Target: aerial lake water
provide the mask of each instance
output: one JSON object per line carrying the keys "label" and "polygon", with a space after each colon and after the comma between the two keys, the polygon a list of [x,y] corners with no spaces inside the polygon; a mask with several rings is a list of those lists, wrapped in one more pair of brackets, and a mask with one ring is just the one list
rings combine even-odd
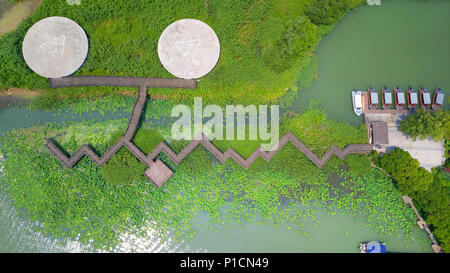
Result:
{"label": "aerial lake water", "polygon": [[[379,90],[386,85],[392,89],[396,84],[405,89],[410,85],[416,88],[422,86],[434,91],[435,87],[442,87],[446,92],[450,84],[448,75],[450,60],[448,50],[450,43],[448,32],[450,21],[448,14],[450,7],[450,1],[392,0],[383,2],[383,6],[366,6],[346,16],[321,43],[317,52],[319,63],[318,79],[313,82],[311,87],[302,89],[293,107],[293,111],[299,111],[307,105],[310,99],[320,99],[322,104],[332,118],[345,120],[355,125],[361,123],[361,119],[353,115],[350,96],[352,88],[367,89],[370,85]],[[152,251],[171,252],[175,251],[210,252],[358,252],[358,246],[361,241],[381,240],[377,233],[364,225],[365,219],[344,215],[330,215],[319,209],[316,216],[317,224],[309,221],[306,226],[307,236],[299,235],[283,226],[277,227],[269,223],[263,226],[254,222],[225,229],[219,225],[214,231],[201,227],[198,235],[190,242],[179,242],[175,241],[159,242],[150,229],[145,237],[136,237],[132,234],[124,234],[122,243],[118,246],[117,251]],[[0,193],[0,252],[57,252],[93,250],[82,246],[75,241],[58,240],[43,236],[32,229],[35,224],[21,216],[4,193]],[[69,113],[60,114],[31,111],[20,108],[7,106],[6,98],[0,98],[0,126],[0,133],[16,128],[25,127],[49,121],[62,121],[68,119],[104,119],[124,117],[109,113],[104,116],[94,113],[87,116],[73,115]],[[431,252],[431,243],[424,232],[416,228],[414,241],[405,240],[400,233],[386,240],[388,252]],[[195,220],[202,226],[207,222],[208,216],[201,213]]]}
{"label": "aerial lake water", "polygon": [[311,87],[302,89],[291,110],[299,111],[308,105],[311,99],[320,99],[321,104],[333,119],[342,119],[355,125],[362,123],[362,117],[356,117],[353,112],[351,97],[352,89],[365,90],[371,86],[380,92],[385,85],[392,90],[397,85],[404,90],[411,86],[416,89],[420,87],[433,91],[440,86],[446,93],[446,108],[448,108],[448,101],[450,82],[449,72],[450,58],[449,50],[450,46],[450,19],[448,15],[450,11],[450,1],[400,0],[383,1],[381,6],[364,6],[357,11],[351,13],[336,25],[332,32],[321,41],[316,53],[319,61],[318,72],[318,79],[313,82]]}

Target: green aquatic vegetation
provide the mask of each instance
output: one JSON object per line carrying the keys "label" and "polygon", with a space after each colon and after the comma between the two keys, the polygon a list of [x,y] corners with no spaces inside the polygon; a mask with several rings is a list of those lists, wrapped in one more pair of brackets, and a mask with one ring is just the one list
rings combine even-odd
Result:
{"label": "green aquatic vegetation", "polygon": [[[147,168],[144,164],[137,159],[130,151],[123,147],[101,168],[101,172],[107,183],[114,185],[124,185],[136,182],[142,179],[142,175]],[[146,154],[150,153],[160,142],[164,140],[160,133],[156,130],[140,129],[134,139],[134,143]],[[111,146],[123,136],[124,131],[117,131],[108,142],[107,147]]]}
{"label": "green aquatic vegetation", "polygon": [[290,131],[299,137],[304,142],[309,144],[309,148],[316,153],[319,154],[326,152],[333,144],[340,148],[341,148],[350,143],[367,143],[367,133],[364,124],[356,128],[344,122],[335,121],[328,118],[324,110],[312,104],[306,112],[292,117],[282,124],[281,129],[282,133]]}
{"label": "green aquatic vegetation", "polygon": [[140,150],[147,154],[149,154],[160,142],[164,141],[164,137],[162,135],[158,130],[141,128],[136,134],[133,140],[133,141]]}
{"label": "green aquatic vegetation", "polygon": [[[334,145],[343,148],[348,144],[353,143],[367,143],[367,133],[364,125],[356,128],[344,122],[335,121],[328,118],[324,110],[312,104],[307,111],[301,114],[293,115],[286,117],[281,121],[280,128],[280,138],[289,131],[300,138],[316,155],[320,157]],[[282,153],[277,154],[268,165],[263,159],[259,159],[249,168],[259,170],[270,167],[276,170],[286,170],[301,177],[305,174],[314,174],[319,170],[316,166],[292,144],[288,143],[284,148]],[[259,140],[246,140],[242,141],[230,140],[214,140],[213,143],[224,153],[230,146],[237,152],[245,158],[249,157],[261,144],[266,142]],[[354,170],[362,173],[369,167],[370,163],[367,158],[359,155],[351,155],[345,160],[346,164],[351,165]],[[326,165],[324,169],[331,170],[341,162],[337,158],[333,157]]]}
{"label": "green aquatic vegetation", "polygon": [[102,174],[106,181],[108,183],[112,185],[124,185],[133,183],[139,181],[142,175],[147,168],[147,167],[143,164],[129,151],[126,148],[122,147],[101,169]]}
{"label": "green aquatic vegetation", "polygon": [[410,208],[406,207],[401,198],[401,194],[397,191],[390,178],[380,171],[373,169],[364,176],[358,176],[345,171],[338,171],[337,173],[340,178],[345,178],[345,184],[349,183],[353,187],[352,194],[344,195],[344,200],[338,203],[344,202],[355,212],[360,212],[367,220],[370,225],[381,234],[391,234],[399,228],[408,234],[411,232],[415,222],[415,216]]}
{"label": "green aquatic vegetation", "polygon": [[[83,145],[88,143],[97,148],[99,152],[104,152],[110,146],[115,133],[119,131],[123,132],[126,128],[128,119],[122,119],[118,120],[111,120],[100,123],[94,128],[91,121],[84,121],[71,124],[66,127],[60,125],[60,131],[56,131],[57,136],[53,138],[71,154],[77,150]],[[71,145],[65,145],[71,142]]]}
{"label": "green aquatic vegetation", "polygon": [[60,112],[61,111],[69,111],[75,114],[89,113],[95,111],[99,112],[103,115],[107,112],[118,112],[131,113],[134,104],[137,96],[133,97],[119,95],[115,95],[104,97],[86,98],[88,97],[56,99],[56,100],[49,102],[45,100],[47,94],[58,94],[59,89],[48,93],[45,92],[40,96],[26,105],[27,108],[33,110],[51,110]]}
{"label": "green aquatic vegetation", "polygon": [[[322,207],[331,214],[348,214],[363,218],[368,226],[378,231],[381,237],[387,238],[399,232],[409,234],[414,224],[411,210],[405,206],[390,179],[367,165],[365,173],[357,170],[365,165],[354,163],[365,156],[360,156],[343,162],[334,157],[323,170],[319,169],[288,145],[270,163],[260,162],[247,171],[231,160],[222,165],[203,148],[199,147],[177,166],[161,153],[160,158],[174,170],[175,174],[160,190],[141,175],[146,166],[132,163],[127,158],[128,169],[122,167],[112,168],[108,175],[108,167],[100,168],[86,157],[72,169],[68,170],[45,149],[44,140],[51,137],[61,140],[65,149],[72,150],[89,140],[99,152],[123,134],[127,119],[99,122],[70,122],[63,124],[50,124],[10,131],[1,140],[1,152],[7,158],[3,163],[5,175],[1,183],[2,188],[8,193],[16,207],[25,212],[31,219],[42,223],[42,232],[59,237],[76,238],[97,248],[112,250],[119,240],[119,235],[132,230],[138,231],[150,226],[163,238],[193,239],[199,227],[195,222],[196,214],[206,213],[209,219],[208,227],[213,230],[218,227],[238,225],[251,221],[256,221],[262,224],[269,223],[295,230],[299,235],[307,235],[305,221],[315,221],[315,210]],[[174,150],[180,151],[188,141],[174,141],[167,138],[171,128],[163,124],[144,123],[135,138],[135,144],[147,153],[164,137]],[[128,184],[114,182],[114,177],[131,177]],[[314,147],[316,141],[306,138],[305,143]],[[329,126],[328,130],[338,130],[341,126]],[[338,132],[330,132],[329,137],[340,136]],[[244,149],[245,145],[236,145],[237,150]],[[76,134],[79,129],[88,134]],[[120,155],[116,158],[121,164],[121,157],[127,155]],[[302,124],[303,119],[300,115],[297,120]],[[96,139],[94,128],[98,128]],[[294,164],[286,164],[287,159]]]}

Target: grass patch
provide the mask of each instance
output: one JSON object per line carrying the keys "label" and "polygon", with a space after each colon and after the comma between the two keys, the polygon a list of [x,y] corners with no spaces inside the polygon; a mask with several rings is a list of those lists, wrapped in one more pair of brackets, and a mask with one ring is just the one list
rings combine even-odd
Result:
{"label": "grass patch", "polygon": [[[79,6],[69,5],[63,0],[44,0],[35,13],[19,25],[16,30],[3,36],[0,41],[0,88],[14,87],[43,89],[37,105],[41,108],[51,108],[56,106],[59,101],[69,98],[94,97],[117,94],[122,89],[107,87],[78,87],[50,90],[47,80],[33,73],[27,66],[22,58],[21,47],[26,31],[37,21],[49,16],[64,16],[72,19],[81,25],[89,36],[90,48],[86,62],[74,75],[104,75],[158,77],[172,77],[160,64],[157,53],[157,44],[160,34],[170,23],[183,18],[195,18],[206,22],[216,31],[221,43],[221,55],[217,66],[211,73],[202,78],[196,91],[156,88],[149,91],[152,95],[166,98],[178,102],[189,100],[194,96],[201,96],[206,103],[224,104],[261,104],[275,101],[284,95],[287,89],[297,90],[296,78],[311,62],[313,52],[321,37],[331,29],[320,24],[313,24],[305,13],[314,1],[304,0],[285,1],[281,0],[262,1],[258,0],[200,0],[144,1],[90,0]],[[356,7],[364,1],[346,0],[345,12]],[[305,71],[306,82],[312,80],[313,73]],[[330,5],[324,2],[315,5]],[[342,11],[337,17],[343,17]]]}

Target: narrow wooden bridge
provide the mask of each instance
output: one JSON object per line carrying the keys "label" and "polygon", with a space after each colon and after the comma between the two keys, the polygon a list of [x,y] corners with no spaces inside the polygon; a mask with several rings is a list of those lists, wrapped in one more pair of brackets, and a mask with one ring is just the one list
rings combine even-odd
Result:
{"label": "narrow wooden bridge", "polygon": [[54,79],[50,79],[50,85],[52,88],[56,88],[78,86],[105,86],[128,87],[158,88],[174,88],[195,89],[197,86],[197,80],[190,80],[174,78],[157,78],[135,77],[126,77],[104,76],[77,76],[75,77],[70,77]]}
{"label": "narrow wooden bridge", "polygon": [[335,146],[333,146],[320,158],[307,148],[296,136],[289,132],[279,140],[278,146],[275,150],[267,152],[260,147],[255,150],[246,160],[230,147],[224,154],[216,147],[203,135],[197,140],[191,141],[179,154],[175,153],[163,140],[150,154],[146,155],[131,142],[137,130],[139,122],[145,103],[147,96],[147,88],[152,87],[181,88],[187,88],[192,89],[196,88],[196,80],[172,79],[142,78],[112,77],[85,76],[81,77],[71,77],[51,80],[51,87],[88,86],[130,86],[139,88],[139,94],[127,129],[123,137],[112,146],[108,150],[103,156],[99,156],[87,145],[83,146],[69,158],[52,140],[48,139],[46,145],[50,152],[56,156],[67,168],[71,168],[85,155],[91,159],[99,166],[101,166],[110,160],[113,155],[123,147],[127,148],[134,155],[144,164],[150,168],[143,174],[148,178],[159,188],[174,174],[161,160],[154,161],[162,151],[174,162],[178,164],[190,154],[197,146],[202,145],[218,159],[221,163],[225,163],[228,159],[232,158],[246,170],[260,157],[269,162],[289,141],[302,152],[302,153],[318,167],[322,168],[334,154],[341,160],[346,158],[348,154],[355,153],[369,153],[373,148],[373,144],[351,144],[347,146],[342,150]]}

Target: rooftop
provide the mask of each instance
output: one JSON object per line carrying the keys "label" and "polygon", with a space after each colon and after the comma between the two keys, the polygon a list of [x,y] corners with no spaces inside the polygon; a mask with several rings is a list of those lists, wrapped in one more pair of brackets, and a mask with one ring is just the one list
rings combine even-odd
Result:
{"label": "rooftop", "polygon": [[371,104],[378,104],[378,94],[375,92],[371,92]]}
{"label": "rooftop", "polygon": [[385,104],[392,104],[392,93],[389,92],[384,94]]}
{"label": "rooftop", "polygon": [[373,144],[389,144],[388,131],[387,123],[382,121],[374,121],[370,123],[372,130],[372,140]]}
{"label": "rooftop", "polygon": [[405,96],[403,92],[398,92],[397,95],[397,100],[399,104],[405,104]]}
{"label": "rooftop", "polygon": [[442,105],[444,101],[444,94],[442,93],[438,93],[436,99],[436,103]]}
{"label": "rooftop", "polygon": [[415,93],[410,93],[410,99],[412,104],[418,104],[418,100],[417,93],[413,92]]}
{"label": "rooftop", "polygon": [[423,93],[423,100],[424,104],[431,104],[431,98],[430,93],[426,92],[427,93]]}

